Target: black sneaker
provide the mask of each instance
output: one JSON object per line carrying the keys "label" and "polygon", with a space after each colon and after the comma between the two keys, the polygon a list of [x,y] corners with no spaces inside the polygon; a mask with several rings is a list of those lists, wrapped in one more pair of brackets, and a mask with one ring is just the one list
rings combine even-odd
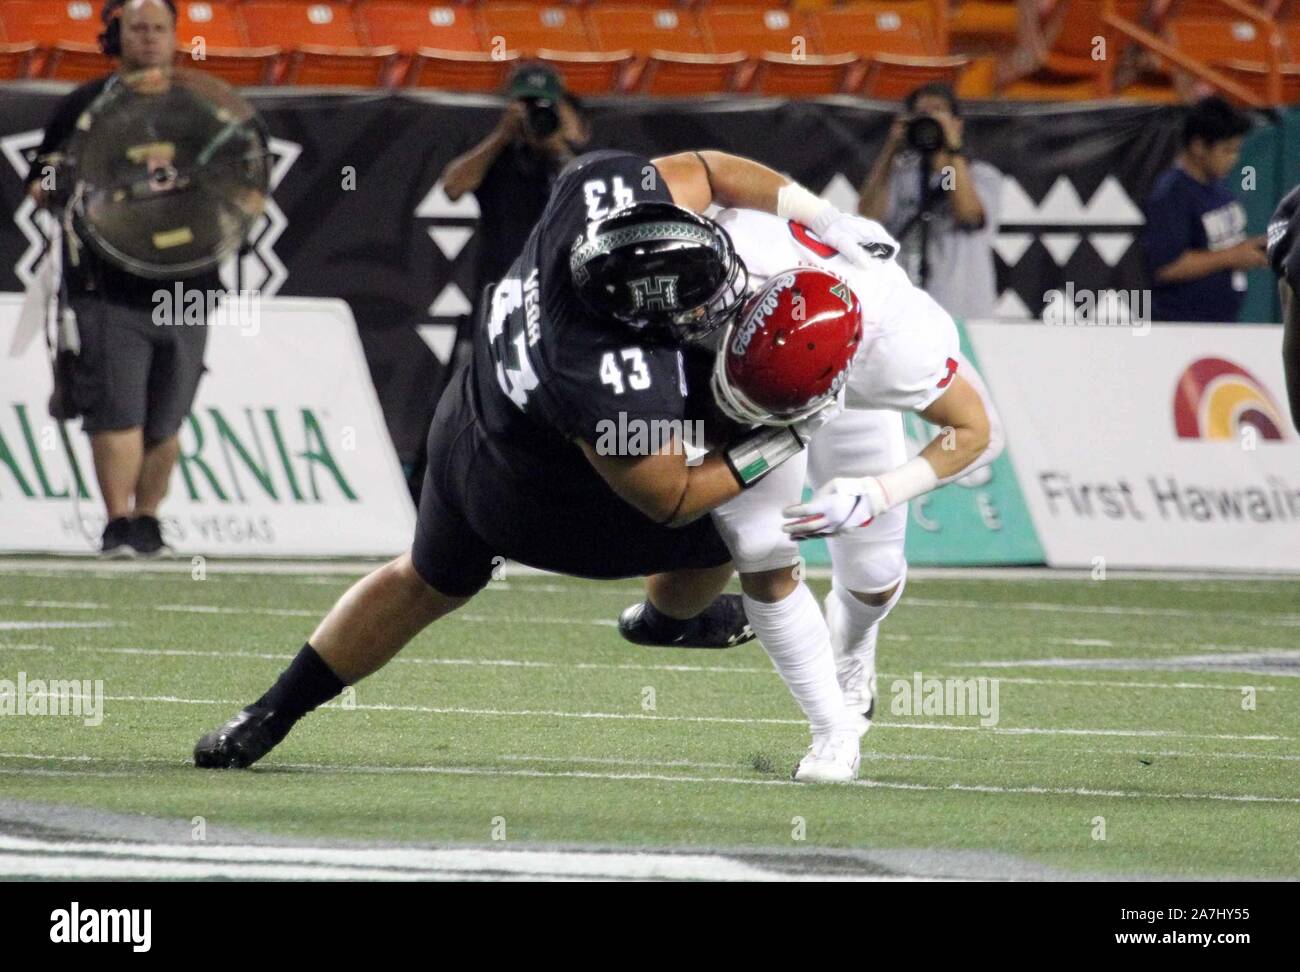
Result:
{"label": "black sneaker", "polygon": [[734,647],[754,639],[755,635],[746,618],[741,595],[722,594],[700,614],[684,623],[685,627],[671,635],[655,628],[647,619],[644,602],[633,605],[623,611],[619,618],[618,629],[624,639],[639,645],[671,647],[720,649]]}
{"label": "black sneaker", "polygon": [[171,554],[171,548],[167,546],[162,537],[160,521],[154,516],[142,515],[131,520],[128,542],[134,553],[142,557],[158,557]]}
{"label": "black sneaker", "polygon": [[109,519],[102,534],[101,557],[118,559],[125,558],[133,558],[137,553],[131,543],[131,520],[125,517]]}
{"label": "black sneaker", "polygon": [[282,725],[273,710],[255,704],[247,707],[222,726],[201,737],[194,750],[194,763],[197,768],[236,769],[247,768],[266,754],[286,736],[291,726]]}

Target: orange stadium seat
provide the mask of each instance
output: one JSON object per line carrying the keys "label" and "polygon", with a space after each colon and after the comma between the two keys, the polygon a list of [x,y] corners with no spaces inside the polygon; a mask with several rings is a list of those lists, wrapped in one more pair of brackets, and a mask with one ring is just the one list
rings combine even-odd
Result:
{"label": "orange stadium seat", "polygon": [[[1160,13],[1165,21],[1172,18],[1201,20],[1208,19],[1223,19],[1232,20],[1239,19],[1239,15],[1220,0],[1170,0]],[[1243,5],[1258,10],[1262,15],[1266,15],[1268,0],[1240,0]]]}
{"label": "orange stadium seat", "polygon": [[884,100],[900,100],[922,85],[933,82],[942,82],[956,88],[962,72],[969,62],[967,58],[960,56],[930,57],[913,57],[885,54],[875,54],[869,59],[861,85],[857,92],[865,97]]}
{"label": "orange stadium seat", "polygon": [[[1221,70],[1231,78],[1258,95],[1266,101],[1270,100],[1270,72],[1267,64],[1255,62],[1231,61],[1219,66]],[[1291,105],[1300,103],[1300,63],[1280,65],[1281,85],[1281,103]]]}
{"label": "orange stadium seat", "polygon": [[717,55],[683,53],[664,51],[650,51],[635,89],[641,93],[656,95],[692,95],[720,93],[732,90],[739,70],[746,61],[746,55],[740,52]]}
{"label": "orange stadium seat", "polygon": [[906,55],[928,55],[935,51],[927,3],[908,2],[897,4],[863,3],[830,9],[809,12],[808,18],[814,29],[820,51],[824,53],[853,53],[867,56],[878,53]]}
{"label": "orange stadium seat", "polygon": [[204,71],[216,75],[234,86],[252,86],[273,84],[277,76],[282,54],[278,47],[252,48],[207,48],[203,59],[195,59],[189,46],[177,46],[175,66]]}
{"label": "orange stadium seat", "polygon": [[1283,39],[1284,49],[1288,52],[1291,59],[1300,62],[1300,21],[1292,24],[1282,24],[1280,29]]}
{"label": "orange stadium seat", "polygon": [[815,53],[807,23],[798,13],[780,8],[764,9],[760,7],[720,7],[709,6],[700,13],[700,21],[712,42],[715,51],[745,50],[752,56],[765,52],[789,56],[801,56]]}
{"label": "orange stadium seat", "polygon": [[325,2],[318,0],[246,0],[238,7],[247,29],[248,42],[255,46],[277,46],[290,47],[305,45],[354,49],[365,46],[355,28],[350,4],[336,0]]}
{"label": "orange stadium seat", "polygon": [[[1044,67],[1051,73],[1063,78],[1094,79],[1102,73],[1103,63],[1093,57],[1096,36],[1105,36],[1100,29],[1104,0],[1061,0],[1068,4],[1059,33],[1048,52]],[[1140,26],[1144,26],[1143,15],[1147,0],[1116,0],[1114,7],[1118,15]],[[1117,59],[1130,42],[1125,36],[1114,32],[1110,37],[1107,59]]]}
{"label": "orange stadium seat", "polygon": [[480,36],[485,49],[490,53],[517,50],[530,57],[539,49],[570,51],[600,50],[591,43],[580,11],[576,8],[510,3],[487,2],[480,6]]}
{"label": "orange stadium seat", "polygon": [[0,23],[3,27],[2,39],[10,43],[34,42],[43,49],[49,49],[61,41],[97,45],[97,38],[103,27],[99,16],[100,4],[89,0],[79,3],[57,2],[53,0],[0,0]]}
{"label": "orange stadium seat", "polygon": [[405,84],[409,87],[432,88],[455,91],[492,92],[500,90],[510,69],[519,59],[519,52],[507,52],[500,57],[484,52],[445,51],[422,47],[413,56],[405,76]]}
{"label": "orange stadium seat", "polygon": [[198,38],[202,38],[203,44],[210,48],[247,48],[249,43],[243,24],[233,5],[222,0],[207,0],[201,3],[190,0],[178,0],[177,5],[177,23],[176,38],[178,46],[190,48]]}
{"label": "orange stadium seat", "polygon": [[361,0],[355,9],[358,21],[370,44],[396,47],[401,52],[411,54],[422,47],[446,51],[483,51],[475,26],[473,13],[470,7],[405,0]]}
{"label": "orange stadium seat", "polygon": [[630,49],[644,55],[652,50],[701,54],[709,53],[712,49],[693,12],[668,6],[618,6],[606,8],[598,4],[587,11],[595,50],[609,50]]}
{"label": "orange stadium seat", "polygon": [[537,53],[538,59],[551,65],[562,75],[566,89],[580,95],[604,94],[617,92],[634,64],[634,53],[629,50],[610,52],[569,52],[540,49]]}
{"label": "orange stadium seat", "polygon": [[16,44],[0,43],[0,80],[16,80],[29,77],[36,59],[38,47],[34,42]]}
{"label": "orange stadium seat", "polygon": [[57,42],[47,54],[42,73],[45,78],[78,82],[82,82],[105,76],[113,71],[115,67],[113,60],[103,54],[97,44],[86,44],[71,42]]}
{"label": "orange stadium seat", "polygon": [[1266,31],[1250,21],[1241,20],[1229,21],[1174,18],[1165,25],[1166,38],[1177,48],[1212,66],[1216,66],[1235,60],[1251,61],[1267,63],[1270,56],[1270,42]]}
{"label": "orange stadium seat", "polygon": [[952,8],[948,24],[950,40],[963,49],[1010,49],[1017,42],[1019,23],[1019,10],[1016,0],[960,0]]}
{"label": "orange stadium seat", "polygon": [[836,94],[847,89],[853,68],[860,62],[855,54],[811,55],[798,59],[788,55],[763,52],[759,55],[753,79],[748,89],[754,94],[802,97]]}
{"label": "orange stadium seat", "polygon": [[298,45],[289,55],[282,83],[303,86],[334,85],[372,87],[389,83],[398,58],[397,48],[352,48],[318,47],[311,45]]}

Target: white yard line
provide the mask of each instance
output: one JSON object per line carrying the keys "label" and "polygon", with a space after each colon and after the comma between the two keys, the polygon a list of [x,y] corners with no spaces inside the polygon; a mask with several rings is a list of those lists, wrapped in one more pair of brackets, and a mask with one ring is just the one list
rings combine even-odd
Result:
{"label": "white yard line", "polygon": [[[816,880],[818,876],[768,868],[715,853],[699,852],[682,853],[491,848],[352,848],[265,845],[62,842],[0,836],[0,874],[30,876],[73,876],[77,877],[140,876],[190,877],[225,876],[249,880],[293,879],[310,880],[479,879],[485,877],[522,879],[717,880],[727,881]],[[905,877],[848,875],[852,880],[909,880]]]}
{"label": "white yard line", "polygon": [[[332,775],[403,775],[410,774],[485,777],[556,779],[579,779],[609,782],[649,782],[679,784],[749,786],[805,786],[787,778],[761,778],[676,775],[642,772],[616,773],[575,770],[549,770],[430,765],[424,766],[342,766],[308,763],[280,763],[278,767]],[[1076,787],[1007,786],[963,783],[929,784],[882,781],[866,778],[857,780],[847,786],[895,791],[940,792],[965,792],[995,795],[1074,796],[1143,800],[1148,799],[1253,803],[1300,804],[1300,797],[1253,794],[1231,794],[1180,792],[1174,793]],[[78,775],[82,772],[15,768],[0,768],[0,775]],[[104,775],[87,770],[86,776]],[[6,838],[0,837],[0,850]]]}
{"label": "white yard line", "polygon": [[[627,671],[737,675],[777,676],[775,670],[767,666],[742,666],[581,662],[554,662],[525,659],[486,659],[423,657],[412,655],[399,655],[389,664],[401,664],[470,667]],[[260,652],[183,649],[120,648],[80,646],[66,647],[38,644],[0,643],[0,651],[74,652],[78,653],[152,657],[194,657],[290,661],[295,655],[287,652]],[[997,675],[999,682],[1006,684],[1170,690],[1196,689],[1234,691],[1247,687],[1264,692],[1278,691],[1276,686],[1249,685],[1245,683],[1143,682],[1061,678],[1006,677]],[[947,662],[948,667],[964,668],[1034,667],[1045,663],[1038,660],[969,663]],[[880,681],[912,679],[915,673],[881,673],[877,674]],[[942,669],[920,671],[924,678],[948,678]],[[953,677],[968,678],[971,673],[963,673]]]}
{"label": "white yard line", "polygon": [[[390,711],[442,715],[456,715],[516,718],[554,718],[584,720],[675,722],[698,724],[770,725],[807,726],[806,720],[756,717],[678,716],[643,713],[578,712],[561,710],[503,709],[382,704],[354,704],[345,706],[336,700],[323,706],[317,711]],[[902,729],[924,731],[982,732],[1001,735],[1043,735],[1202,739],[1252,741],[1289,741],[1293,737],[1267,734],[1240,734],[1190,733],[1173,730],[1016,727],[900,722],[873,722],[873,731]],[[228,706],[242,706],[243,702],[226,699],[198,699],[168,696],[107,695],[103,700],[112,702]]]}

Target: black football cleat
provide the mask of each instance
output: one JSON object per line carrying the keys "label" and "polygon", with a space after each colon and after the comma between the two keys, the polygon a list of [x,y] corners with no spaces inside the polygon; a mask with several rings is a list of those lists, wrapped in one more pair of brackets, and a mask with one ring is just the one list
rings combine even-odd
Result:
{"label": "black football cleat", "polygon": [[194,763],[197,768],[240,769],[249,767],[277,745],[287,735],[289,727],[276,722],[276,711],[251,704],[219,728],[202,736],[194,749]]}
{"label": "black football cleat", "polygon": [[[650,646],[715,649],[722,649],[738,646],[754,639],[755,635],[747,620],[740,594],[722,594],[700,614],[684,622],[677,622],[667,619],[657,627],[647,618],[645,601],[635,604],[622,611],[617,628],[624,639],[635,644]],[[665,630],[665,624],[677,630]]]}

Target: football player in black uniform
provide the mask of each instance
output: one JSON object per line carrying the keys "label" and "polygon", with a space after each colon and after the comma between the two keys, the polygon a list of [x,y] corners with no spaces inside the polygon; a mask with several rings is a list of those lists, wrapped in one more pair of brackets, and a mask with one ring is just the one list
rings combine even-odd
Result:
{"label": "football player in black uniform", "polygon": [[607,447],[611,430],[681,430],[709,396],[708,370],[697,379],[691,344],[735,314],[745,296],[746,273],[724,230],[697,214],[713,203],[764,210],[812,226],[827,244],[866,261],[858,245],[878,232],[874,224],[842,213],[776,172],[752,161],[716,152],[693,152],[654,160],[613,150],[578,157],[560,175],[541,219],[513,265],[485,302],[471,362],[452,379],[431,424],[426,475],[412,549],[355,584],[336,604],[279,679],[260,699],[199,740],[194,754],[197,767],[248,767],[283,739],[299,718],[382,666],[427,625],[458,608],[486,585],[504,558],[554,571],[592,578],[648,577],[648,598],[639,619],[658,641],[712,646],[741,639],[747,629],[735,598],[718,598],[732,571],[728,551],[707,513],[801,449],[827,411],[793,426],[756,430],[730,446],[688,463],[680,434],[649,448]]}

